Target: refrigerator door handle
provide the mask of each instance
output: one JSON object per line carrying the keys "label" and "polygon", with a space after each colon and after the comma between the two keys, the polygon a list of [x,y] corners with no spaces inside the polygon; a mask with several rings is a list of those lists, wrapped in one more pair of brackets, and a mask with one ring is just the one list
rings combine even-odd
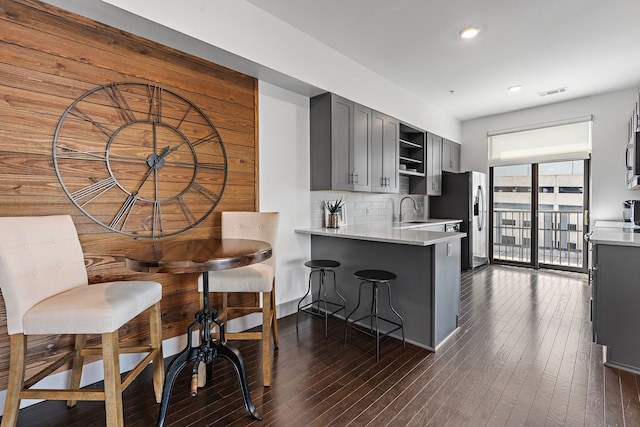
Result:
{"label": "refrigerator door handle", "polygon": [[479,201],[480,207],[479,205],[480,217],[478,223],[478,230],[481,232],[484,224],[485,207],[484,204],[484,193],[483,189],[481,185],[479,185],[478,188],[478,195]]}

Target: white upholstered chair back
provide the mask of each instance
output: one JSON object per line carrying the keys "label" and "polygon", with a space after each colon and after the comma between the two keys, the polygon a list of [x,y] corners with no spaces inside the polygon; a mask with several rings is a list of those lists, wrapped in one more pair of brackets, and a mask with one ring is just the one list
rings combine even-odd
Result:
{"label": "white upholstered chair back", "polygon": [[267,260],[262,262],[271,266],[275,275],[276,257],[276,242],[279,219],[279,212],[246,212],[226,211],[221,213],[221,224],[222,228],[221,235],[222,238],[239,238],[264,241],[268,243],[272,246],[272,256]]}
{"label": "white upholstered chair back", "polygon": [[23,333],[22,316],[37,303],[54,295],[72,288],[88,285],[88,279],[82,250],[74,224],[70,216],[65,215],[41,217],[0,217],[0,284],[5,302],[7,315],[8,334]]}

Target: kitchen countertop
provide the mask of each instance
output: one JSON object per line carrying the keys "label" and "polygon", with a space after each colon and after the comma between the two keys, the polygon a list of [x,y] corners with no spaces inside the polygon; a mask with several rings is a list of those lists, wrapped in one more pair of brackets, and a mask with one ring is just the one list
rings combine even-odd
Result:
{"label": "kitchen countertop", "polygon": [[392,225],[393,228],[403,229],[407,229],[416,228],[427,226],[442,225],[460,223],[463,221],[459,219],[446,219],[430,218],[428,219],[422,219],[413,221],[403,222],[394,222]]}
{"label": "kitchen countertop", "polygon": [[596,221],[594,229],[588,236],[589,242],[596,244],[618,245],[625,246],[633,246],[640,247],[640,227],[628,222],[616,221]]}
{"label": "kitchen countertop", "polygon": [[330,237],[392,243],[420,246],[427,246],[450,241],[454,239],[459,239],[466,237],[466,233],[456,232],[441,232],[415,229],[424,226],[445,223],[443,222],[450,223],[460,222],[460,220],[433,220],[437,222],[428,222],[416,224],[400,223],[389,224],[383,223],[378,223],[354,225],[350,225],[335,229],[322,227],[318,228],[295,229],[296,233]]}

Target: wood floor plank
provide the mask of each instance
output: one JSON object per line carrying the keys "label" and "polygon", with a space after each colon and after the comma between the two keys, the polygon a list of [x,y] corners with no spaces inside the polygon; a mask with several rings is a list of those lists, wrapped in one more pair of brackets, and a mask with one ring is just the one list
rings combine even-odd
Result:
{"label": "wood floor plank", "polygon": [[[174,387],[166,426],[171,427],[221,427],[376,426],[579,426],[640,426],[640,396],[638,375],[602,366],[602,346],[591,343],[590,291],[586,275],[493,265],[462,273],[459,328],[435,353],[409,344],[404,350],[398,340],[390,339],[382,342],[380,363],[375,362],[375,344],[371,338],[353,331],[344,346],[344,321],[330,318],[328,338],[324,338],[324,321],[304,314],[296,331],[295,316],[279,319],[280,348],[273,352],[272,386],[264,388],[261,383],[261,351],[259,342],[232,342],[243,354],[254,405],[264,414],[264,421],[253,421],[244,410],[236,376],[225,360],[216,361],[213,380],[194,397],[189,394],[190,368],[181,372]],[[104,425],[104,405],[99,402],[79,402],[75,408],[67,409],[64,402],[43,402],[20,411],[18,426],[95,427]],[[155,424],[158,408],[154,398],[150,370],[146,370],[123,394],[125,422],[128,427],[147,427]]]}
{"label": "wood floor plank", "polygon": [[624,419],[620,378],[620,373],[618,369],[609,369],[604,369],[604,390],[605,394],[604,417],[604,424],[608,426],[624,426]]}
{"label": "wood floor plank", "polygon": [[625,425],[634,426],[640,426],[640,408],[636,403],[639,397],[638,383],[636,375],[624,371],[620,371],[620,376],[622,400],[624,419]]}

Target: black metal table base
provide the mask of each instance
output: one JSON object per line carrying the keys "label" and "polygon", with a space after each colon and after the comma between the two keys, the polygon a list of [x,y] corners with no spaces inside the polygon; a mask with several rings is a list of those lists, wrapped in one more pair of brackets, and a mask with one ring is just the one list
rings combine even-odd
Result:
{"label": "black metal table base", "polygon": [[[198,369],[201,362],[207,364],[208,369],[216,358],[221,357],[227,359],[233,367],[238,378],[245,408],[253,419],[261,420],[262,416],[256,409],[252,402],[248,385],[244,363],[240,352],[232,346],[227,345],[224,336],[224,325],[217,318],[217,311],[209,308],[208,273],[203,273],[203,309],[196,313],[194,322],[188,327],[187,338],[187,346],[170,362],[165,379],[157,423],[157,427],[164,427],[173,386],[179,373],[189,362],[193,362],[192,379],[192,395],[196,395]],[[200,324],[201,334],[200,345],[194,347],[192,341],[192,332]],[[210,336],[211,327],[214,323],[220,327],[220,341],[214,341]]]}

